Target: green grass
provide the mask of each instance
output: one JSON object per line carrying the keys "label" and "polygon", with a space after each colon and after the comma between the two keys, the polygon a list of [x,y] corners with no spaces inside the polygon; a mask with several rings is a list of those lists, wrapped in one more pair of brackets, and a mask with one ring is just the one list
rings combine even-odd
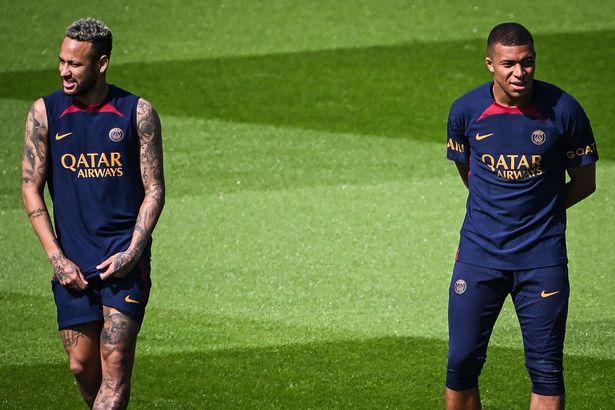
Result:
{"label": "green grass", "polygon": [[[0,138],[0,337],[0,408],[68,408],[81,404],[55,329],[55,309],[49,287],[50,268],[20,205],[19,193],[22,128],[29,103],[57,87],[55,57],[64,27],[79,15],[101,15],[115,31],[115,47],[110,80],[151,100],[162,115],[169,201],[155,234],[152,297],[140,337],[131,408],[440,408],[446,363],[446,308],[448,283],[464,209],[465,193],[452,164],[445,160],[445,118],[453,98],[490,78],[482,64],[484,37],[493,23],[518,18],[537,34],[538,77],[556,83],[580,100],[591,118],[600,151],[598,193],[569,211],[568,239],[572,290],[565,358],[569,408],[578,409],[612,408],[615,323],[615,279],[611,255],[615,237],[608,227],[615,216],[615,145],[611,138],[615,9],[605,0],[576,6],[548,1],[495,4],[491,2],[400,1],[364,2],[273,2],[263,7],[251,2],[184,2],[182,7],[161,2],[53,5],[35,2],[0,5],[3,59],[0,63],[0,120],[5,131]],[[529,384],[524,368],[520,332],[511,305],[507,302],[496,327],[481,382],[485,409],[527,408]]]}

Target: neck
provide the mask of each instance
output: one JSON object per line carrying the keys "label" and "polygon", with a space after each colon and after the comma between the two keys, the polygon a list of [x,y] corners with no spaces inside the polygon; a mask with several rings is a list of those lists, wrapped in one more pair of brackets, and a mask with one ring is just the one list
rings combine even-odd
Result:
{"label": "neck", "polygon": [[105,80],[101,80],[94,85],[86,94],[77,96],[75,97],[78,102],[87,105],[97,105],[103,103],[106,98],[108,93],[109,87]]}
{"label": "neck", "polygon": [[519,97],[515,97],[510,95],[506,93],[499,87],[495,83],[492,87],[492,92],[495,102],[503,106],[510,107],[519,107],[524,105],[530,102],[532,96],[534,83],[532,82],[528,91],[525,95]]}

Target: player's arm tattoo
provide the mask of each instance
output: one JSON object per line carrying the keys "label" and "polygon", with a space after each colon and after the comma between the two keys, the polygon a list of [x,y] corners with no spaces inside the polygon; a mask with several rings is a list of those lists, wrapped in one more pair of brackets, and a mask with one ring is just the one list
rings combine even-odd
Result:
{"label": "player's arm tattoo", "polygon": [[48,149],[48,132],[45,115],[46,115],[41,108],[41,104],[35,102],[32,106],[28,114],[26,122],[25,136],[23,152],[22,181],[24,184],[43,183],[46,173]]}
{"label": "player's arm tattoo", "polygon": [[43,208],[38,208],[30,212],[28,212],[28,217],[33,219],[45,215],[43,214],[47,214],[47,210]]}
{"label": "player's arm tattoo", "polygon": [[139,141],[139,152],[141,175],[145,194],[136,219],[130,246],[126,251],[115,254],[112,259],[113,276],[120,277],[127,275],[138,261],[149,241],[152,233],[162,211],[165,199],[165,187],[163,165],[161,125],[159,117],[151,104],[141,98],[137,105],[137,130]]}
{"label": "player's arm tattoo", "polygon": [[22,164],[22,197],[25,209],[31,223],[50,259],[52,254],[61,252],[60,246],[57,240],[45,202],[43,193],[48,171],[49,157],[49,147],[48,122],[44,101],[40,99],[33,103],[28,113],[25,125],[25,133]]}
{"label": "player's arm tattoo", "polygon": [[131,247],[135,247],[140,253],[144,249],[158,220],[164,206],[165,198],[165,186],[163,160],[162,133],[160,118],[149,102],[140,99],[137,106],[137,125],[140,147],[140,163],[142,179],[145,192],[145,196],[136,220]]}

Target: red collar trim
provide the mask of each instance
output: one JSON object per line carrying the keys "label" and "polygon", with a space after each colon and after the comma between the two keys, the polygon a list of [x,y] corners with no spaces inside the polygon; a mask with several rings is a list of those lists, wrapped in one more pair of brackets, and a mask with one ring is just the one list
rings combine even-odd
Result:
{"label": "red collar trim", "polygon": [[115,107],[109,102],[105,103],[91,105],[83,104],[79,102],[74,100],[72,104],[67,108],[63,111],[59,118],[61,118],[65,115],[80,112],[103,112],[115,114],[121,117],[125,116]]}
{"label": "red collar trim", "polygon": [[480,116],[477,121],[479,121],[487,117],[494,115],[523,115],[533,119],[545,120],[547,119],[532,103],[528,103],[523,106],[519,107],[508,107],[501,105],[494,101]]}

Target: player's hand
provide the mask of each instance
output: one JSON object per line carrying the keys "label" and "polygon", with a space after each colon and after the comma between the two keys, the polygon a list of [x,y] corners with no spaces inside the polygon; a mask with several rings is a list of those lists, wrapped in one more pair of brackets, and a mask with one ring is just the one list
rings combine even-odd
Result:
{"label": "player's hand", "polygon": [[60,252],[58,252],[50,257],[54,272],[53,277],[63,285],[77,291],[82,291],[88,287],[88,283],[78,266],[67,258]]}
{"label": "player's hand", "polygon": [[132,271],[134,267],[140,258],[141,254],[134,249],[130,248],[127,251],[121,252],[115,254],[99,264],[96,268],[102,271],[100,277],[103,281],[111,277],[122,278]]}

